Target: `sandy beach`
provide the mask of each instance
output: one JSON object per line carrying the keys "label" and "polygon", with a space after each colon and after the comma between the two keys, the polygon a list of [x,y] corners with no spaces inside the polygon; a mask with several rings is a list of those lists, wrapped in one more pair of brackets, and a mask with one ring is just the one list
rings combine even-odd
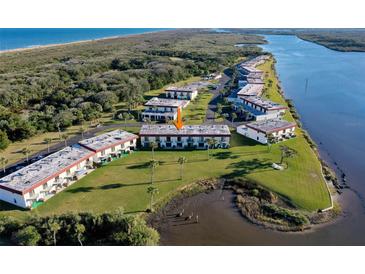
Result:
{"label": "sandy beach", "polygon": [[13,53],[27,51],[38,49],[42,49],[61,46],[65,46],[93,42],[116,39],[125,38],[142,35],[154,33],[159,32],[168,31],[170,30],[158,30],[156,31],[151,31],[142,33],[134,34],[127,34],[123,35],[111,36],[93,39],[89,39],[76,41],[61,43],[56,43],[44,45],[37,45],[20,48],[3,50],[0,50],[0,55],[9,53]]}

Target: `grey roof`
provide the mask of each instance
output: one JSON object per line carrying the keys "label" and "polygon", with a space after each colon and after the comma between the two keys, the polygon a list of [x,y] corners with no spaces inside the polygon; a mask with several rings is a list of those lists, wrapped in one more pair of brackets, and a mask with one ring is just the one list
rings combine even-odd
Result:
{"label": "grey roof", "polygon": [[266,109],[269,110],[276,110],[287,109],[287,107],[278,103],[268,100],[266,100],[260,97],[252,96],[250,97],[243,97],[242,100],[249,102]]}
{"label": "grey roof", "polygon": [[123,130],[113,130],[115,131],[108,132],[91,138],[80,141],[79,144],[90,149],[94,151],[98,151],[103,150],[116,145],[121,144],[134,139],[138,138],[138,136],[136,135]]}
{"label": "grey roof", "polygon": [[25,193],[33,189],[51,179],[85,159],[90,157],[95,153],[79,145],[75,145],[67,147],[44,158],[17,171],[14,172],[0,179],[0,188],[6,189],[12,191],[19,193]]}
{"label": "grey roof", "polygon": [[170,86],[165,89],[165,91],[184,92],[186,92],[191,93],[197,91],[197,87],[196,87],[192,85],[189,86],[178,87],[174,86]]}
{"label": "grey roof", "polygon": [[264,63],[264,61],[269,59],[271,57],[268,55],[262,55],[258,56],[250,60],[246,61],[241,64],[242,65],[253,67],[255,67],[263,63]]}
{"label": "grey roof", "polygon": [[236,94],[239,96],[257,96],[261,95],[262,91],[263,91],[264,85],[262,84],[247,84]]}
{"label": "grey roof", "polygon": [[246,125],[248,127],[267,134],[289,128],[295,127],[296,125],[295,123],[286,121],[286,120],[277,119],[273,119],[271,120],[266,120],[253,122]]}
{"label": "grey roof", "polygon": [[140,135],[149,136],[162,136],[166,135],[187,136],[229,136],[230,134],[229,127],[226,125],[185,125],[182,129],[178,130],[174,125],[168,125],[142,125],[140,132]]}
{"label": "grey roof", "polygon": [[252,84],[264,84],[264,81],[260,78],[249,78],[248,76],[247,81],[247,83]]}
{"label": "grey roof", "polygon": [[152,97],[146,104],[145,102],[145,106],[153,106],[172,107],[183,107],[190,101],[186,100],[182,100],[168,99],[164,98]]}
{"label": "grey roof", "polygon": [[249,73],[263,73],[261,70],[257,69],[254,67],[253,66],[241,65],[242,66],[240,67]]}

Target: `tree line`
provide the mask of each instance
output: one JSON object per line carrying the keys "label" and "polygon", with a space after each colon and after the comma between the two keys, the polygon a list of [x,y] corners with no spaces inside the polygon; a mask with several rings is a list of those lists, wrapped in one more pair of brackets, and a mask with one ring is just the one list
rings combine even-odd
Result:
{"label": "tree line", "polygon": [[142,218],[137,216],[125,215],[122,210],[116,210],[115,212],[98,214],[88,213],[70,213],[59,215],[44,217],[39,217],[35,216],[25,222],[6,216],[0,216],[0,236],[10,240],[12,244],[26,246],[46,246],[59,245],[63,246],[84,245],[125,245],[129,246],[152,245],[157,245],[159,241],[159,235],[156,230],[147,226],[145,222]]}
{"label": "tree line", "polygon": [[[1,70],[0,81],[0,149],[5,149],[10,142],[23,140],[41,132],[63,130],[70,126],[81,124],[88,121],[96,121],[101,117],[102,113],[115,111],[115,104],[123,102],[134,107],[144,102],[144,92],[161,88],[166,85],[192,77],[209,74],[233,63],[237,58],[257,53],[260,49],[251,47],[247,49],[234,47],[236,40],[244,36],[234,35],[222,37],[212,36],[213,43],[205,40],[211,34],[191,33],[185,32],[178,34],[165,35],[152,34],[160,39],[148,40],[141,36],[137,42],[133,40],[125,45],[115,44],[105,46],[91,45],[84,51],[79,50],[77,46],[70,46],[74,51],[70,54],[58,50],[56,58],[54,50],[42,56],[36,54],[30,55],[29,59],[10,55],[2,57],[4,66]],[[191,43],[185,43],[190,39],[196,39],[201,37],[199,47]],[[232,44],[226,45],[228,40],[232,38]],[[184,42],[183,46],[176,46],[180,42]]]}

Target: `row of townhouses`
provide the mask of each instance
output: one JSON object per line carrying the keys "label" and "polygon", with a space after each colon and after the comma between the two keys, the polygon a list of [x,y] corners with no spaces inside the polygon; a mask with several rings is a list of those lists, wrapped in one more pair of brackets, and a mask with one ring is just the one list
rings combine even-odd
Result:
{"label": "row of townhouses", "polygon": [[169,125],[166,124],[162,125],[143,125],[140,130],[141,146],[147,148],[149,147],[152,142],[156,143],[160,149],[198,149],[217,148],[228,148],[229,146],[231,134],[228,125],[184,125],[181,129],[177,129],[174,125]]}
{"label": "row of townhouses", "polygon": [[282,119],[287,109],[287,107],[261,97],[264,89],[264,72],[255,67],[262,64],[270,58],[268,55],[263,55],[237,65],[240,78],[238,82],[238,89],[232,93],[228,100],[234,104],[234,109],[238,112],[245,112],[250,114],[245,117],[249,120],[255,120],[253,122],[243,125],[237,127],[237,133],[245,136],[263,144],[267,144],[269,142],[277,142],[295,137],[295,132],[296,124],[286,121]]}
{"label": "row of townhouses", "polygon": [[120,158],[136,148],[136,141],[138,136],[122,130],[116,130],[92,138],[83,140],[73,146],[69,146],[10,174],[0,179],[0,199],[17,206],[24,208],[34,208],[41,204],[81,178],[94,170],[96,166],[101,165],[116,158]]}

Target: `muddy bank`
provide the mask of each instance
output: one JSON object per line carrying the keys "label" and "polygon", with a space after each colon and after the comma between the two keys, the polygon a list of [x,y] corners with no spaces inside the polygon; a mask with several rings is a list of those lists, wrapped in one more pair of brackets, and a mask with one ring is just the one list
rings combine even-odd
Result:
{"label": "muddy bank", "polygon": [[307,230],[316,224],[322,224],[331,221],[339,215],[340,211],[338,210],[330,210],[323,212],[315,212],[313,213],[301,210],[297,208],[287,200],[280,196],[260,186],[253,182],[248,181],[244,179],[236,179],[225,182],[226,188],[230,188],[236,194],[235,203],[242,215],[248,220],[254,224],[278,231],[289,232],[295,232]]}
{"label": "muddy bank", "polygon": [[299,211],[287,201],[277,195],[254,184],[243,181],[206,180],[189,186],[168,202],[155,213],[148,216],[148,223],[159,231],[161,238],[161,245],[231,245],[256,243],[255,237],[248,239],[245,234],[254,230],[254,234],[261,233],[271,241],[272,233],[267,233],[268,229],[280,235],[291,235],[287,232],[295,232],[294,235],[305,234],[313,228],[332,221],[339,215],[334,211],[311,213]]}

